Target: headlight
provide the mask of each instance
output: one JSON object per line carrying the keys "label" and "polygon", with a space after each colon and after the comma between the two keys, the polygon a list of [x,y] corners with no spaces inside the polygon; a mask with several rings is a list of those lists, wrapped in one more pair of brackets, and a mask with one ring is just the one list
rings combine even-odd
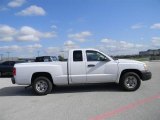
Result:
{"label": "headlight", "polygon": [[144,69],[147,70],[148,70],[148,67],[145,63],[144,65]]}

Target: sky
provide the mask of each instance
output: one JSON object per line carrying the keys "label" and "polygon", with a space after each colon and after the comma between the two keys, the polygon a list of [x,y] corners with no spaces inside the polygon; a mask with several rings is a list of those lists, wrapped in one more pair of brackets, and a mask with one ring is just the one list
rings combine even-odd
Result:
{"label": "sky", "polygon": [[63,52],[73,48],[95,48],[100,50],[110,55],[117,55],[138,54],[139,51],[150,49],[160,49],[160,0],[0,0],[0,54],[3,54],[3,56],[7,56],[7,52],[10,52],[10,56],[27,57],[32,57],[37,56],[38,52],[41,55],[55,55]]}

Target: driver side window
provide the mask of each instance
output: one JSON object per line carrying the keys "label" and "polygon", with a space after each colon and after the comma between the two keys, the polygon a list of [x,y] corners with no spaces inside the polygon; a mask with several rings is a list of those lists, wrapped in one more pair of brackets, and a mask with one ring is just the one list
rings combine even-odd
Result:
{"label": "driver side window", "polygon": [[92,51],[88,50],[86,52],[87,57],[87,61],[109,61],[109,59],[107,57],[100,53],[96,51]]}

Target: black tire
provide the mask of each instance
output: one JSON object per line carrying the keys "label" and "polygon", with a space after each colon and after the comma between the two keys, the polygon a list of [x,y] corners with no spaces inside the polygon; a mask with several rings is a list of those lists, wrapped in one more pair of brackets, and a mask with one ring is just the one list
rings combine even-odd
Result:
{"label": "black tire", "polygon": [[0,72],[0,77],[2,77],[2,72]]}
{"label": "black tire", "polygon": [[45,95],[49,94],[52,90],[53,85],[52,84],[50,80],[46,77],[40,76],[42,77],[37,77],[34,81],[32,85],[34,92],[38,95]]}
{"label": "black tire", "polygon": [[123,88],[124,90],[129,91],[135,91],[136,90],[140,87],[141,83],[141,79],[140,79],[139,75],[133,72],[128,72],[126,73],[121,77],[120,84]]}

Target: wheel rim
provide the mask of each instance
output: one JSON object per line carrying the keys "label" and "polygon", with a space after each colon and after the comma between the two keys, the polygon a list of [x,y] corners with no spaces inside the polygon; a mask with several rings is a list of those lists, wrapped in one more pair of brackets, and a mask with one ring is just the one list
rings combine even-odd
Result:
{"label": "wheel rim", "polygon": [[137,78],[134,76],[128,76],[125,80],[125,86],[130,89],[132,89],[136,87],[137,85]]}
{"label": "wheel rim", "polygon": [[48,88],[48,85],[46,81],[42,80],[41,80],[37,82],[36,85],[36,90],[41,93],[46,92]]}

